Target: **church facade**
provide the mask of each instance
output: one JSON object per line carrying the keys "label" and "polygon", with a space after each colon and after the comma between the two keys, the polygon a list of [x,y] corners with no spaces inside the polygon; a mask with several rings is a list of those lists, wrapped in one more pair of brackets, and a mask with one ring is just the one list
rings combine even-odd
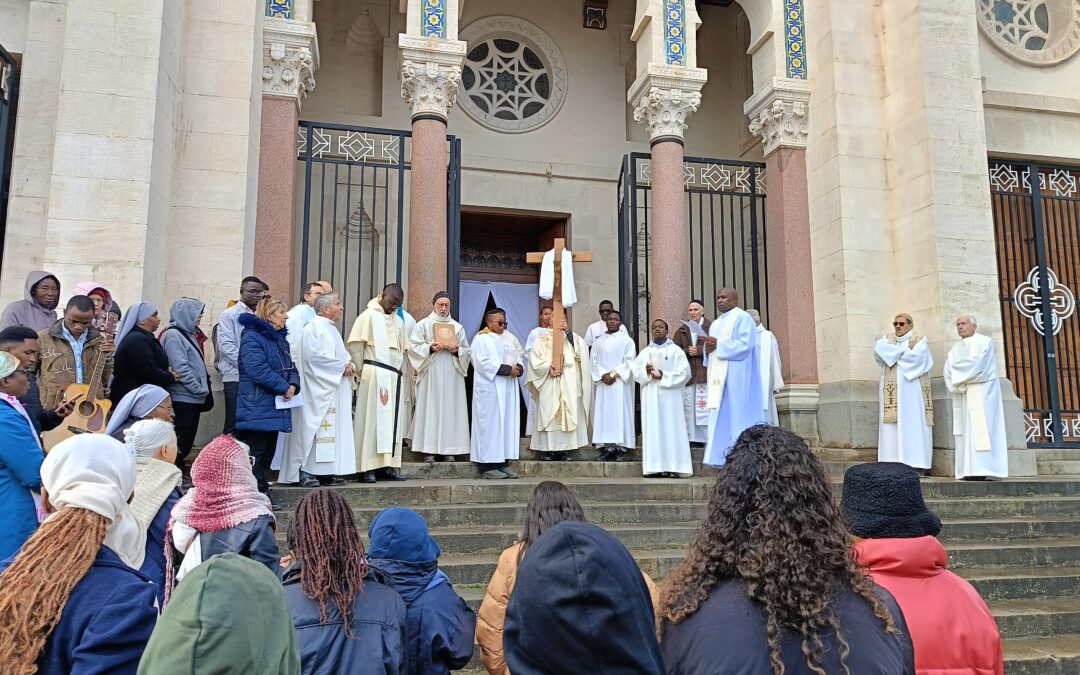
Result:
{"label": "church facade", "polygon": [[777,398],[782,423],[824,446],[873,447],[877,440],[878,378],[872,347],[898,311],[911,314],[935,357],[935,463],[951,468],[952,409],[939,376],[959,315],[972,314],[999,346],[1014,476],[1035,474],[1034,446],[1080,443],[1080,335],[1074,297],[1080,285],[1080,7],[1075,0],[573,0],[256,0],[241,3],[198,0],[0,0],[0,29],[9,129],[1,301],[18,299],[28,270],[50,269],[66,287],[94,278],[126,302],[145,298],[163,308],[184,296],[206,300],[209,325],[235,296],[240,278],[253,272],[268,281],[273,295],[293,301],[302,280],[328,278],[345,294],[348,322],[384,282],[402,280],[413,315],[426,316],[433,293],[444,288],[473,303],[516,302],[510,328],[524,329],[536,308],[525,299],[539,272],[523,259],[563,236],[569,249],[593,252],[593,263],[575,265],[578,303],[572,322],[583,331],[600,299],[613,299],[633,332],[657,316],[676,322],[693,296],[711,302],[720,286],[736,286],[744,306],[758,308],[779,340],[786,386]]}

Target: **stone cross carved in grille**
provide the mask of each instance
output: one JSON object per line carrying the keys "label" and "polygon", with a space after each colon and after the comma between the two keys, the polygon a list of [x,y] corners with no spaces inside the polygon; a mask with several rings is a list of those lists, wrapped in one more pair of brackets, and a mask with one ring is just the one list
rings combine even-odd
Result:
{"label": "stone cross carved in grille", "polygon": [[[560,328],[565,317],[565,309],[562,303],[562,283],[561,262],[565,246],[565,239],[557,237],[554,241],[554,275],[553,308],[551,322],[553,340],[552,353],[552,365],[556,375],[561,375],[563,368],[563,344],[565,337],[564,333]],[[572,262],[592,262],[593,256],[591,251],[574,251],[572,255]],[[546,251],[539,252],[527,252],[525,261],[530,264],[542,264]]]}

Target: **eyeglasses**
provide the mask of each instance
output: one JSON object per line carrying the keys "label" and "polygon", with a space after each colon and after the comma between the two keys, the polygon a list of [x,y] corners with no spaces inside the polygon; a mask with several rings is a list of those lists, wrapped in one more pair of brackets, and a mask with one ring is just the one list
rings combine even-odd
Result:
{"label": "eyeglasses", "polygon": [[508,322],[506,321],[495,321],[494,324],[504,328],[508,326]]}

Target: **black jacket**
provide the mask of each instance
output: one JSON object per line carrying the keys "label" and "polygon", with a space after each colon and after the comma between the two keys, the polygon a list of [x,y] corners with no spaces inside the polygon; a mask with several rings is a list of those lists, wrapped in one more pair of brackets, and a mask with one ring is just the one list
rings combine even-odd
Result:
{"label": "black jacket", "polygon": [[54,409],[46,409],[41,402],[38,380],[36,374],[29,378],[29,387],[27,393],[18,399],[26,410],[36,431],[39,435],[44,432],[50,431],[60,425],[63,419]]}
{"label": "black jacket", "polygon": [[[692,614],[678,624],[664,623],[663,649],[668,675],[754,675],[771,672],[764,614],[759,606],[747,597],[742,580],[728,579],[715,584],[703,604]],[[845,660],[848,671],[858,675],[915,675],[913,650],[904,616],[892,596],[885,589],[877,588],[888,609],[898,630],[895,634],[885,634],[881,621],[874,616],[871,606],[845,584],[837,590],[834,606],[843,635],[851,650]],[[781,655],[786,675],[812,675],[801,649],[801,637],[789,634],[781,639]],[[845,672],[839,663],[840,644],[835,635],[823,636],[825,658],[824,669],[827,673]]]}
{"label": "black jacket", "polygon": [[340,612],[332,600],[327,603],[327,622],[320,621],[319,603],[305,596],[301,587],[301,567],[298,562],[283,574],[284,592],[296,632],[300,651],[302,672],[306,675],[333,675],[337,673],[349,673],[355,675],[401,675],[406,672],[405,643],[407,639],[405,606],[400,596],[390,588],[371,579],[366,579],[363,590],[355,598],[351,628],[354,637],[346,638]]}
{"label": "black jacket", "polygon": [[279,572],[280,555],[275,536],[274,517],[267,515],[263,515],[253,520],[244,522],[227,529],[199,534],[203,562],[208,560],[211,556],[224,553],[233,552],[266,565],[276,576]]}
{"label": "black jacket", "polygon": [[110,399],[115,407],[125,394],[145,384],[154,384],[167,390],[176,381],[169,369],[169,362],[166,352],[153,334],[135,326],[124,338],[115,352],[114,358],[113,379],[110,392]]}
{"label": "black jacket", "polygon": [[[542,534],[527,550],[518,572],[506,613],[503,638],[507,665],[513,675],[561,675],[569,673],[596,675],[661,675],[664,671],[662,655],[656,638],[654,612],[650,595],[638,566],[626,547],[610,533],[590,523],[568,521],[559,524]],[[719,668],[710,673],[727,673]]]}

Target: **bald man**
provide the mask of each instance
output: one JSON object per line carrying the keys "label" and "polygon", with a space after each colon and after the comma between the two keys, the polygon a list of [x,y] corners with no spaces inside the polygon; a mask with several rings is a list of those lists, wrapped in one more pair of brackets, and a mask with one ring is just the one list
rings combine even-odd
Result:
{"label": "bald man", "polygon": [[303,327],[317,315],[314,309],[315,302],[319,296],[333,292],[332,285],[327,281],[322,280],[305,283],[302,302],[290,309],[287,315],[287,336],[293,361],[298,363],[298,353]]}

